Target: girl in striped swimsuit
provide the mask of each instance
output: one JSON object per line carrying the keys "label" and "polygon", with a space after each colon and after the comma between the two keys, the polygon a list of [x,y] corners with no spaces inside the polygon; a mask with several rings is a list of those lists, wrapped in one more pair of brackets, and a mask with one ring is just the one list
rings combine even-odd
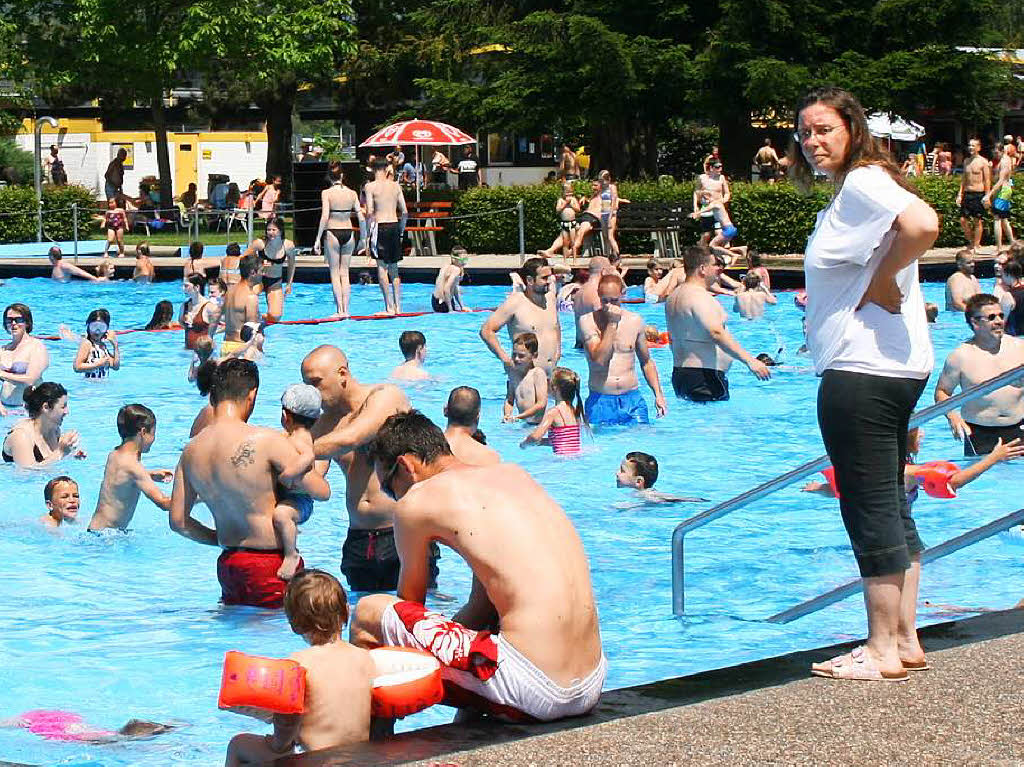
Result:
{"label": "girl in striped swimsuit", "polygon": [[556,367],[551,375],[550,386],[556,400],[555,407],[548,409],[541,421],[533,431],[522,440],[520,447],[525,448],[528,444],[550,443],[556,455],[577,455],[581,453],[581,433],[584,425],[589,429],[584,413],[580,390],[580,376],[568,368]]}

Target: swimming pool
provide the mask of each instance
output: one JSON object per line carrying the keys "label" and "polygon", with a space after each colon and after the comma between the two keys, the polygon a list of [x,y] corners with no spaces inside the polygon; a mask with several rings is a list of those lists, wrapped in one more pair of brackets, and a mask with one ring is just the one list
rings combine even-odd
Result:
{"label": "swimming pool", "polygon": [[[429,341],[427,366],[440,380],[408,389],[413,404],[439,423],[447,392],[456,385],[475,385],[485,399],[481,427],[506,459],[523,463],[569,513],[583,538],[591,563],[609,669],[608,689],[724,666],[865,634],[862,600],[856,597],[783,627],[762,619],[857,575],[835,502],[789,488],[687,536],[687,615],[678,621],[671,614],[670,537],[675,524],[712,504],[691,504],[625,510],[614,507],[629,496],[614,486],[615,469],[628,450],[651,451],[662,465],[658,488],[722,501],[823,452],[815,420],[816,381],[806,358],[798,357],[801,315],[786,292],[760,323],[730,319],[730,327],[749,351],[773,353],[782,346],[785,361],[802,371],[778,371],[771,382],[759,383],[741,366],[733,366],[731,402],[707,406],[684,404],[669,396],[669,415],[646,428],[600,430],[578,458],[554,458],[548,448],[518,449],[522,428],[500,423],[503,370],[477,337],[483,313],[271,328],[253,423],[277,426],[280,392],[299,377],[299,362],[306,351],[320,343],[336,343],[349,354],[354,375],[364,381],[383,380],[401,360],[396,339],[403,330],[420,329]],[[106,454],[118,441],[113,418],[121,404],[142,401],[158,413],[158,437],[146,465],[173,468],[201,399],[185,379],[189,359],[179,332],[122,336],[123,368],[104,381],[88,381],[70,371],[76,344],[52,342],[49,379],[64,383],[71,395],[66,429],[80,429],[89,457],[33,473],[0,466],[0,561],[5,561],[5,595],[0,601],[0,639],[8,680],[0,701],[0,719],[37,707],[77,711],[100,726],[117,728],[132,716],[188,725],[152,741],[109,746],[49,743],[21,730],[0,730],[0,760],[77,764],[209,764],[221,762],[229,737],[241,730],[265,731],[260,723],[215,708],[223,654],[229,649],[280,657],[302,646],[281,613],[217,605],[216,549],[188,541],[169,530],[164,513],[142,500],[130,533],[95,536],[84,533],[97,493]],[[34,309],[36,335],[54,332],[61,321],[79,332],[90,309],[106,306],[117,329],[144,325],[158,299],[183,300],[180,284],[55,284],[48,280],[11,279],[3,289],[3,304],[22,300]],[[925,567],[921,600],[1008,608],[1021,598],[1022,550],[998,536]],[[922,496],[914,510],[923,538],[931,545],[1016,509],[1024,465],[999,465],[948,502]],[[334,499],[318,506],[298,541],[307,564],[336,573],[346,527],[339,473],[334,468]],[[54,474],[71,473],[81,484],[82,508],[79,527],[50,533],[35,523],[43,512],[42,486]],[[285,318],[325,316],[333,307],[328,285],[298,285],[286,304]],[[962,314],[943,312],[933,330],[938,365],[967,332]],[[921,460],[959,457],[961,450],[940,418],[927,428]],[[469,571],[454,554],[443,553],[440,591],[462,598],[469,592]],[[352,311],[367,315],[381,307],[377,286],[354,286]],[[565,349],[561,364],[586,373],[582,354],[572,349],[571,317],[563,315]],[[494,306],[506,293],[500,287],[468,287],[469,306]],[[429,308],[429,285],[405,285],[407,311]],[[405,720],[406,728],[449,721],[450,709],[437,709]],[[672,364],[668,349],[653,350],[666,390]],[[631,307],[664,329],[661,307]],[[925,285],[927,299],[942,304],[942,285]],[[923,611],[924,623],[943,619]]]}

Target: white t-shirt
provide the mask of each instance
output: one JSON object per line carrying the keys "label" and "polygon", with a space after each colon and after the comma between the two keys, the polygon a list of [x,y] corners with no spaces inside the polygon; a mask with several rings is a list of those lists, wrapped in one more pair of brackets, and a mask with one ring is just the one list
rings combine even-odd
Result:
{"label": "white t-shirt", "polygon": [[458,163],[458,173],[476,173],[478,168],[477,160],[471,159],[464,159]]}
{"label": "white t-shirt", "polygon": [[900,314],[892,314],[872,302],[856,309],[882,259],[888,252],[896,235],[893,225],[898,215],[914,200],[914,195],[897,184],[881,166],[861,166],[848,174],[841,189],[830,205],[818,214],[815,229],[808,241],[804,263],[807,292],[807,344],[819,376],[827,369],[851,371],[887,377],[926,379],[933,368],[933,355],[916,261],[896,274],[896,281],[903,296]]}

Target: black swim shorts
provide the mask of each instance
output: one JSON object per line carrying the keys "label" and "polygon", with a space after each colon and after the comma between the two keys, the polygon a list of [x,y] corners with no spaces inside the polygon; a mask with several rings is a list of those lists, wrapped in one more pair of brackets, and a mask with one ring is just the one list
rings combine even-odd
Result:
{"label": "black swim shorts", "polygon": [[579,216],[578,220],[580,225],[584,223],[590,223],[593,230],[601,230],[601,220],[589,212],[585,211]]}
{"label": "black swim shorts", "polygon": [[1018,423],[1004,426],[988,426],[966,422],[972,433],[964,439],[964,453],[965,457],[981,456],[989,454],[997,444],[998,440],[1002,439],[1004,444],[1014,439],[1024,437],[1024,419]]}
{"label": "black swim shorts", "polygon": [[386,264],[397,263],[403,259],[401,230],[397,221],[377,224],[377,259]]}
{"label": "black swim shorts", "polygon": [[716,219],[714,215],[703,215],[699,217],[700,228],[702,232],[713,233],[716,226]]}
{"label": "black swim shorts", "polygon": [[[341,570],[347,580],[350,590],[365,592],[394,591],[397,587],[400,568],[400,562],[395,545],[393,527],[373,530],[349,529],[342,551]],[[436,587],[438,571],[437,560],[441,557],[437,543],[432,543],[429,558],[430,577],[428,586],[432,589]]]}
{"label": "black swim shorts", "polygon": [[986,214],[986,210],[983,203],[984,193],[982,192],[965,191],[962,196],[961,211],[961,217],[968,218],[983,218]]}
{"label": "black swim shorts", "polygon": [[718,401],[725,401],[729,399],[729,388],[727,376],[725,372],[714,369],[686,367],[674,367],[672,374],[672,385],[677,397],[684,398],[694,402],[704,403]]}

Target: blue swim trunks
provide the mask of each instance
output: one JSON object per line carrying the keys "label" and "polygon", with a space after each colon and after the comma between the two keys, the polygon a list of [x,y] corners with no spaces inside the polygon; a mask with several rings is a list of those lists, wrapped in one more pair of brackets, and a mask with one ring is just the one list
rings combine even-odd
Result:
{"label": "blue swim trunks", "polygon": [[586,416],[591,425],[626,425],[635,423],[644,424],[649,424],[648,407],[638,388],[632,391],[616,395],[591,392],[586,399],[584,406]]}
{"label": "blue swim trunks", "polygon": [[313,500],[309,494],[290,492],[279,494],[279,501],[288,503],[296,508],[299,513],[298,520],[298,524],[303,524],[310,518],[313,511]]}

